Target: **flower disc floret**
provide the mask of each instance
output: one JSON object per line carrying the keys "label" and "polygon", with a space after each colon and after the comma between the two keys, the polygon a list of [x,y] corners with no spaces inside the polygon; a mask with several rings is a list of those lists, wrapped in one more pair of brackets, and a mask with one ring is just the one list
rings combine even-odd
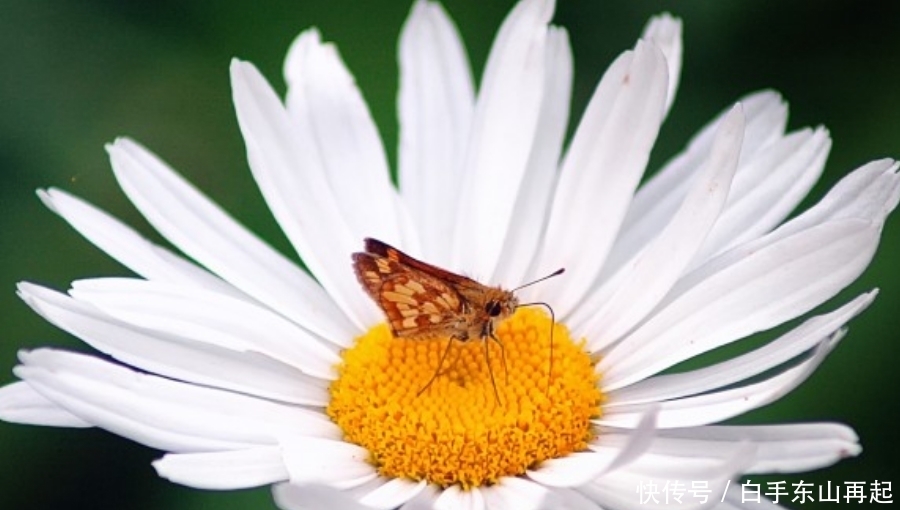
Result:
{"label": "flower disc floret", "polygon": [[[445,487],[457,484],[465,488],[493,484],[502,477],[520,475],[542,461],[585,449],[593,435],[589,419],[598,417],[603,396],[598,388],[594,364],[585,350],[583,340],[573,341],[565,325],[553,324],[547,315],[538,310],[520,308],[513,316],[500,324],[496,331],[498,343],[490,339],[462,342],[448,338],[418,339],[394,338],[386,324],[379,324],[357,339],[356,344],[344,353],[338,379],[331,385],[332,400],[326,412],[343,430],[346,440],[367,448],[371,454],[370,461],[383,476],[422,480]],[[440,363],[449,342],[452,343],[441,367]],[[551,364],[551,328],[554,334]]]}

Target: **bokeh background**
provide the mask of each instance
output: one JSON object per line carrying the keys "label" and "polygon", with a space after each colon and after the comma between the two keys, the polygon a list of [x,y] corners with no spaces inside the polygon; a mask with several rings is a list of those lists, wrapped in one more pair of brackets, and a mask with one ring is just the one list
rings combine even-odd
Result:
{"label": "bokeh background", "polygon": [[[396,162],[396,39],[411,3],[407,1],[202,2],[197,0],[138,2],[107,0],[1,0],[0,5],[0,367],[0,384],[11,382],[16,350],[46,345],[83,350],[79,342],[42,321],[15,297],[15,282],[27,279],[63,289],[76,278],[129,273],[83,240],[39,203],[33,192],[38,187],[60,186],[106,209],[154,239],[159,239],[116,188],[102,145],[120,135],[130,135],[150,147],[252,229],[286,253],[292,253],[253,186],[230,100],[228,62],[233,55],[254,62],[282,92],[281,60],[288,45],[301,29],[315,25],[339,47],[368,101],[391,158]],[[653,156],[654,168],[674,154],[701,125],[740,96],[766,87],[781,91],[791,104],[790,128],[825,124],[835,140],[826,173],[812,194],[817,198],[847,171],[875,157],[900,156],[900,3],[835,1],[701,2],[610,2],[561,0],[555,20],[570,31],[577,66],[573,118],[577,119],[605,66],[621,51],[631,46],[650,15],[667,10],[684,19],[685,59],[680,92]],[[900,221],[894,217],[886,226],[875,262],[845,297],[876,286],[883,290],[873,307],[852,323],[850,334],[810,380],[781,401],[738,420],[747,423],[835,420],[851,424],[861,436],[864,454],[829,469],[805,475],[769,477],[774,480],[826,482],[898,480],[897,397],[900,320]],[[157,478],[149,463],[161,453],[99,431],[40,428],[0,423],[0,509],[273,509],[267,489],[221,493],[190,490]],[[480,75],[492,38],[512,1],[449,0],[445,3],[466,41],[476,73]],[[802,508],[832,507],[806,503]]]}

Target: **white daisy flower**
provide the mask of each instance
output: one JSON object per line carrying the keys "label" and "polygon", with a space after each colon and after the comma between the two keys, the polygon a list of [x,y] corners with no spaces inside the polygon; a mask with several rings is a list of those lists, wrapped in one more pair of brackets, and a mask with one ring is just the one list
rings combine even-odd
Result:
{"label": "white daisy flower", "polygon": [[[804,321],[765,346],[696,370],[666,371],[684,360],[797,319],[833,297],[863,272],[875,252],[884,220],[900,197],[896,162],[876,160],[848,174],[816,205],[787,220],[821,173],[831,144],[824,127],[785,132],[787,106],[775,91],[751,94],[709,123],[680,154],[640,185],[658,131],[674,98],[681,64],[681,22],[665,14],[651,20],[636,46],[618,56],[602,78],[570,142],[564,148],[573,70],[566,31],[550,24],[552,0],[522,0],[501,25],[477,93],[459,34],[439,4],[417,1],[400,36],[399,150],[398,187],[391,182],[385,151],[361,94],[336,51],[313,29],[299,35],[283,67],[289,90],[283,102],[251,63],[234,60],[231,71],[234,100],[251,170],[271,210],[309,271],[268,247],[137,142],[122,138],[108,146],[113,170],[124,192],[157,231],[185,256],[152,243],[112,217],[58,188],[39,192],[41,199],[84,236],[139,276],[77,280],[66,294],[25,282],[18,293],[39,314],[101,352],[101,357],[44,348],[20,353],[16,382],[0,389],[0,418],[10,422],[70,427],[98,427],[168,453],[153,464],[162,477],[205,490],[273,485],[281,508],[624,509],[666,506],[638,499],[643,484],[704,482],[711,492],[706,505],[691,497],[668,506],[743,509],[737,482],[744,474],[805,472],[860,453],[857,437],[849,427],[830,423],[760,426],[714,425],[776,400],[801,383],[845,334],[845,324],[873,300],[874,291]],[[349,259],[367,237],[382,239],[410,255],[493,286],[515,287],[565,267],[566,274],[517,292],[521,301],[550,303],[556,322],[540,309],[523,307],[497,325],[496,338],[456,342],[444,361],[449,338],[393,339],[383,314],[357,282]],[[410,307],[423,307],[426,296],[414,293]]]}

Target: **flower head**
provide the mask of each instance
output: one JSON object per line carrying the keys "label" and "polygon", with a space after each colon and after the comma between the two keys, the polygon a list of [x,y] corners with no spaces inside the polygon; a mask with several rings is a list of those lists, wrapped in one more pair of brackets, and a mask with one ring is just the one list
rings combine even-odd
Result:
{"label": "flower head", "polygon": [[[610,64],[568,144],[564,144],[573,72],[567,32],[550,24],[552,0],[523,0],[512,10],[497,35],[477,94],[460,38],[442,7],[424,0],[416,2],[400,38],[400,139],[397,186],[391,181],[385,152],[364,101],[334,47],[312,29],[298,36],[284,64],[288,93],[282,101],[252,64],[236,60],[230,66],[234,101],[253,177],[308,272],[255,237],[146,149],[123,138],[108,146],[113,169],[123,191],[159,233],[187,257],[155,245],[105,213],[58,188],[39,192],[41,199],[83,235],[139,276],[77,280],[66,294],[24,282],[18,292],[35,311],[113,360],[45,348],[20,354],[19,381],[0,389],[0,417],[8,421],[71,427],[97,426],[168,453],[154,465],[162,477],[197,488],[230,489],[273,484],[281,507],[363,508],[632,508],[643,484],[701,481],[719,493],[743,474],[814,470],[861,451],[851,428],[835,424],[724,426],[715,424],[776,400],[802,382],[845,334],[844,325],[872,301],[874,291],[806,320],[762,347],[700,369],[669,370],[683,361],[803,316],[836,295],[861,273],[874,255],[884,221],[900,198],[897,164],[889,160],[872,161],[849,174],[815,206],[787,219],[819,177],[831,144],[823,127],[785,132],[787,106],[770,90],[749,95],[714,119],[678,155],[641,185],[655,139],[674,97],[681,65],[681,24],[668,14],[652,19],[636,45]],[[354,276],[350,258],[367,238],[380,238],[408,254],[378,254],[369,270]],[[516,299],[479,301],[480,292],[502,292],[562,268],[565,275],[515,291]],[[740,508],[740,496],[731,487],[721,508]]]}

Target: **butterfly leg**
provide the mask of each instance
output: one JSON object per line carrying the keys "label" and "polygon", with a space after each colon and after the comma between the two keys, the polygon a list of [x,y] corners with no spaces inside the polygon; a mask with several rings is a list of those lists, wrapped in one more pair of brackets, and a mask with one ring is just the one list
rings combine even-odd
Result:
{"label": "butterfly leg", "polygon": [[438,376],[442,376],[447,374],[455,368],[461,357],[462,353],[462,349],[456,349],[457,355],[455,356],[453,361],[448,364],[442,371],[440,365],[438,368],[439,371]]}
{"label": "butterfly leg", "polygon": [[427,390],[441,373],[441,369],[451,348],[453,342],[455,337],[448,337],[447,345],[442,354],[437,368],[434,373],[430,379],[423,388],[421,388],[417,394],[417,398],[419,396]]}
{"label": "butterfly leg", "polygon": [[[496,400],[498,405],[502,405],[497,388],[496,383],[493,372],[491,367],[489,355],[489,346],[487,341],[483,341],[486,366],[487,366],[492,385]],[[501,346],[501,352],[503,352],[502,349],[502,343]],[[505,354],[504,359],[505,361]]]}
{"label": "butterfly leg", "polygon": [[499,346],[501,350],[501,359],[503,363],[504,369],[505,379],[505,383],[508,384],[508,369],[505,354],[505,349],[502,343],[496,336],[492,331],[488,337],[495,342]]}

